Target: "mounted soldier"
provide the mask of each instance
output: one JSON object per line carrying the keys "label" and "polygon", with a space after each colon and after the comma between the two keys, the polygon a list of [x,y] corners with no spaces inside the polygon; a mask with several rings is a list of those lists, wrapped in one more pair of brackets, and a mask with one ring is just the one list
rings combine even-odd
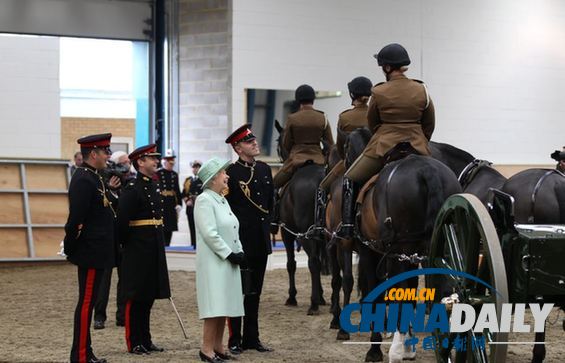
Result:
{"label": "mounted soldier", "polygon": [[562,151],[557,150],[553,152],[550,156],[555,160],[557,161],[556,170],[561,171],[559,172],[565,173],[565,146],[564,146]]}
{"label": "mounted soldier", "polygon": [[334,144],[333,138],[330,126],[325,114],[321,111],[314,109],[315,91],[311,86],[305,84],[298,87],[295,92],[295,99],[300,105],[299,110],[289,116],[285,124],[282,143],[282,147],[289,156],[284,162],[283,166],[274,177],[274,184],[275,188],[281,188],[290,180],[297,169],[310,159],[314,164],[325,165],[325,157],[320,145],[323,141],[328,147]]}
{"label": "mounted soldier", "polygon": [[367,118],[368,102],[371,95],[372,82],[367,77],[359,76],[348,83],[349,94],[351,98],[353,107],[342,112],[339,116],[337,127],[337,143],[336,141],[337,152],[341,160],[336,164],[322,181],[318,190],[316,200],[316,225],[320,227],[325,225],[325,207],[327,200],[327,193],[332,183],[338,178],[344,174],[346,167],[344,162],[345,156],[345,144],[348,134],[359,128],[367,127]]}
{"label": "mounted soldier", "polygon": [[373,135],[363,153],[353,163],[346,172],[343,184],[342,224],[341,235],[351,237],[353,232],[355,203],[357,186],[362,185],[379,172],[385,165],[385,155],[397,145],[402,142],[409,142],[411,147],[418,153],[425,156],[431,154],[428,144],[433,132],[435,124],[435,113],[433,104],[424,83],[420,81],[407,78],[404,74],[407,70],[410,63],[410,58],[405,48],[399,44],[392,43],[386,46],[374,56],[385,74],[386,82],[380,83],[373,87],[371,100],[368,107],[367,116],[368,125]]}

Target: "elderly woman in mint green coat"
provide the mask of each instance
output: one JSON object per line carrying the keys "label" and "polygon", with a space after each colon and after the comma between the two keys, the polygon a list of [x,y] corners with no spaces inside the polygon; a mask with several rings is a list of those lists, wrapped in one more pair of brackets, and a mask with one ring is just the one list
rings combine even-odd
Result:
{"label": "elderly woman in mint green coat", "polygon": [[245,260],[241,243],[239,239],[239,223],[222,193],[227,187],[228,176],[225,172],[225,168],[229,165],[229,161],[223,161],[217,158],[212,158],[202,166],[198,174],[199,178],[203,181],[204,191],[196,198],[194,213],[198,248],[196,255],[196,283],[199,318],[204,319],[203,340],[202,348],[199,354],[202,361],[219,362],[230,358],[222,343],[226,317],[236,317],[244,315],[244,311],[240,269],[239,265]]}

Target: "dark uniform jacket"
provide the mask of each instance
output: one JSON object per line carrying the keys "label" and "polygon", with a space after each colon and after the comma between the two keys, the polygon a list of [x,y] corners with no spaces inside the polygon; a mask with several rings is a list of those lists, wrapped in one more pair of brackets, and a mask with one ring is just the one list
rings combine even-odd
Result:
{"label": "dark uniform jacket", "polygon": [[130,221],[151,220],[160,220],[163,215],[163,201],[157,182],[139,172],[136,179],[128,183],[120,196],[118,217],[119,237],[124,247],[122,259],[122,286],[126,298],[136,300],[150,300],[170,297],[169,279],[165,255],[163,226],[159,225],[130,226]]}
{"label": "dark uniform jacket", "polygon": [[226,198],[232,210],[240,222],[239,235],[245,253],[248,258],[270,254],[272,250],[269,238],[269,231],[273,206],[273,196],[274,190],[271,169],[266,163],[257,160],[254,166],[240,159],[227,168],[229,192]]}
{"label": "dark uniform jacket", "polygon": [[328,147],[334,144],[331,128],[324,113],[311,107],[307,107],[290,115],[285,125],[282,146],[289,155],[281,170],[293,173],[296,168],[304,164],[307,160],[311,160],[315,163],[321,165],[325,165],[325,159],[319,143],[323,140],[326,142]]}
{"label": "dark uniform jacket", "polygon": [[164,210],[163,214],[164,222],[164,231],[177,231],[178,229],[176,207],[178,205],[182,206],[181,192],[180,191],[178,174],[174,171],[169,171],[165,169],[160,169],[158,172],[158,177],[164,202]]}
{"label": "dark uniform jacket", "polygon": [[201,194],[203,190],[203,184],[200,178],[193,176],[191,176],[186,178],[183,186],[182,195],[183,198],[190,198],[194,202],[197,196]]}
{"label": "dark uniform jacket", "polygon": [[396,75],[391,77],[389,81],[378,84],[372,89],[372,94],[367,115],[368,125],[373,135],[363,154],[372,157],[381,157],[400,142],[409,141],[418,152],[424,155],[430,155],[428,144],[435,126],[435,113],[433,104],[423,83],[415,80],[409,79],[403,75]]}
{"label": "dark uniform jacket", "polygon": [[357,105],[352,108],[342,112],[339,116],[337,126],[337,140],[336,145],[340,159],[345,159],[344,145],[348,134],[359,128],[367,127],[367,114],[368,108],[367,104],[360,104],[362,105]]}
{"label": "dark uniform jacket", "polygon": [[77,168],[71,179],[69,187],[69,216],[65,226],[64,251],[69,261],[80,267],[101,269],[110,268],[115,265],[115,247],[114,224],[115,214],[102,177],[94,168],[84,162],[81,167]]}

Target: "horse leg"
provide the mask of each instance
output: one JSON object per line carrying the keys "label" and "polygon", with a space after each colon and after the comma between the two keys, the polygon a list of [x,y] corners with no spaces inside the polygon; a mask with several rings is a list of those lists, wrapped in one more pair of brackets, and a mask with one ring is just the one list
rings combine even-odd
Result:
{"label": "horse leg", "polygon": [[[535,344],[533,350],[533,356],[531,362],[534,363],[540,363],[544,361],[546,355],[546,351],[545,344]],[[536,343],[540,342],[541,343],[545,342],[545,324],[544,327],[544,331],[535,333],[535,341]]]}
{"label": "horse leg", "polygon": [[316,252],[315,240],[307,239],[303,239],[303,245],[304,249],[307,254],[308,258],[308,265],[311,276],[311,304],[308,310],[307,315],[319,315],[319,301],[321,285],[320,270],[320,265],[319,256]]}
{"label": "horse leg", "polygon": [[[320,273],[318,276],[319,281],[318,296],[318,301],[319,305],[323,306],[328,305],[323,295],[324,291],[323,292],[323,287],[321,281],[321,276],[324,262],[327,266],[328,262],[328,257],[327,252],[325,246],[325,238],[323,239],[316,239],[315,244],[319,252],[317,255],[322,257],[323,260],[318,259],[320,262]],[[322,261],[325,260],[325,262]]]}
{"label": "horse leg", "polygon": [[[349,304],[350,302],[351,293],[353,288],[352,261],[352,250],[347,246],[341,246],[338,250],[342,258],[340,260],[343,273],[343,279],[342,286],[344,294],[344,300],[343,305],[345,306]],[[344,330],[340,329],[337,335],[337,340],[350,340],[350,334]]]}
{"label": "horse leg", "polygon": [[[379,259],[377,254],[362,245],[359,250],[359,264],[358,268],[363,270],[363,275],[366,282],[360,286],[363,286],[362,294],[362,298],[369,294],[378,284],[382,282],[377,273],[376,268]],[[383,355],[380,344],[372,344],[365,356],[365,362],[383,362]],[[374,332],[372,325],[370,340],[373,343],[378,343],[382,342],[382,334],[379,332]],[[382,303],[382,295],[373,303]]]}
{"label": "horse leg", "polygon": [[296,297],[297,292],[295,282],[296,264],[294,248],[294,237],[284,230],[282,231],[287,257],[287,270],[289,277],[289,291],[288,289],[289,296],[284,305],[291,306],[297,306],[297,302]]}
{"label": "horse leg", "polygon": [[331,286],[332,286],[331,303],[330,313],[334,316],[330,324],[330,329],[339,329],[340,326],[339,321],[339,316],[341,311],[339,303],[340,292],[342,281],[337,256],[337,244],[330,240],[331,246],[328,251],[329,256],[332,275]]}

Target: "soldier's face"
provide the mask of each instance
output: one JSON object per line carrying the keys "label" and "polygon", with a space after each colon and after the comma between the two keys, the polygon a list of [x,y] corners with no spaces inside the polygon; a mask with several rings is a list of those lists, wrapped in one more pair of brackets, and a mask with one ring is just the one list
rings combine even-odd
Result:
{"label": "soldier's face", "polygon": [[260,151],[259,146],[256,139],[248,141],[243,141],[237,144],[236,147],[236,152],[238,152],[238,154],[243,155],[249,157],[254,157],[260,154]]}
{"label": "soldier's face", "polygon": [[144,157],[139,159],[138,162],[139,169],[141,173],[150,177],[154,175],[157,172],[158,168],[159,160],[157,157],[153,156],[146,156]]}
{"label": "soldier's face", "polygon": [[105,150],[100,149],[96,149],[91,152],[90,156],[91,162],[93,167],[99,170],[101,170],[107,167],[107,163],[111,155]]}
{"label": "soldier's face", "polygon": [[163,165],[165,169],[170,171],[174,169],[173,168],[175,164],[175,159],[163,159]]}
{"label": "soldier's face", "polygon": [[561,168],[564,169],[565,169],[565,160],[561,160],[559,163]]}

